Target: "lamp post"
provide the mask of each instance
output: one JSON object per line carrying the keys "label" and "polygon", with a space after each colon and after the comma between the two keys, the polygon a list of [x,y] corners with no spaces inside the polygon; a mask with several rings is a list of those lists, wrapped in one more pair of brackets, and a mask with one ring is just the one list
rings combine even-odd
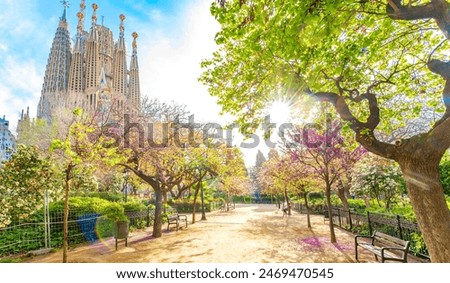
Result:
{"label": "lamp post", "polygon": [[123,188],[124,194],[124,202],[127,202],[128,185],[128,181],[129,175],[130,174],[129,169],[126,169],[123,171],[124,175],[124,184]]}

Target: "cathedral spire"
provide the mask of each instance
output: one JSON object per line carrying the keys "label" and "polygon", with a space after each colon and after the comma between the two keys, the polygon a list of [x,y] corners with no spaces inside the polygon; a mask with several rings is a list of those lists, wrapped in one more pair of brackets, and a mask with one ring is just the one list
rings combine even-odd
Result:
{"label": "cathedral spire", "polygon": [[92,26],[95,26],[97,23],[97,15],[98,5],[95,3],[93,3],[92,6],[93,10],[92,21]]}
{"label": "cathedral spire", "polygon": [[132,45],[133,49],[130,66],[129,81],[129,97],[131,104],[132,109],[137,112],[139,111],[141,98],[140,89],[139,70],[137,54],[137,42],[138,34],[135,32],[132,33],[133,41]]}
{"label": "cathedral spire", "polygon": [[124,35],[124,22],[126,18],[122,13],[119,17],[120,19],[120,27],[119,25],[120,33],[119,38],[115,48],[114,57],[113,83],[113,89],[120,95],[125,99],[127,92],[127,68],[126,53],[126,49]]}
{"label": "cathedral spire", "polygon": [[78,20],[77,31],[77,35],[81,36],[83,32],[84,27],[85,9],[86,7],[85,0],[82,0],[80,4],[80,10],[77,14]]}
{"label": "cathedral spire", "polygon": [[120,32],[119,35],[118,48],[122,50],[124,50],[126,49],[125,45],[124,32],[125,28],[124,27],[124,22],[126,18],[125,15],[122,14],[119,16],[120,20],[120,24],[119,28]]}
{"label": "cathedral spire", "polygon": [[64,11],[62,17],[60,19],[61,21],[66,22],[67,22],[66,13],[67,15],[67,9],[69,6],[69,1],[65,0],[61,1],[61,3],[62,3],[64,7]]}
{"label": "cathedral spire", "polygon": [[70,34],[68,29],[68,25],[66,17],[66,10],[68,6],[68,1],[61,1],[64,5],[64,12],[61,18],[52,43],[44,77],[44,81],[37,113],[38,118],[44,118],[48,121],[51,121],[52,112],[56,106],[63,105],[66,99],[65,95],[68,87],[68,75],[72,57],[71,57]]}
{"label": "cathedral spire", "polygon": [[85,86],[84,77],[83,49],[83,35],[84,17],[85,1],[83,0],[80,5],[80,10],[77,14],[78,20],[77,30],[77,34],[75,44],[73,51],[73,56],[69,74],[69,85],[70,97],[72,106],[80,106],[79,102],[82,98],[77,97],[84,91],[84,84]]}
{"label": "cathedral spire", "polygon": [[97,22],[97,15],[98,5],[95,3],[93,3],[92,6],[93,10],[92,19],[91,29],[89,35],[89,39],[96,41],[98,40]]}
{"label": "cathedral spire", "polygon": [[85,86],[86,98],[88,106],[91,110],[95,109],[97,104],[97,100],[98,80],[100,73],[101,62],[100,61],[100,53],[98,35],[97,27],[96,23],[97,19],[96,12],[98,8],[98,4],[92,4],[93,11],[92,20],[92,24],[90,32],[87,40],[85,46],[85,62],[86,60],[85,69]]}

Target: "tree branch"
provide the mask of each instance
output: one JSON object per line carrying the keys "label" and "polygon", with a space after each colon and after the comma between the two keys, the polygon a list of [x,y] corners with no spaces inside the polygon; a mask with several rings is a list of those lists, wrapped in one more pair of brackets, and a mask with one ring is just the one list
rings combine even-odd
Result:
{"label": "tree branch", "polygon": [[369,106],[372,117],[369,117],[368,122],[364,123],[360,121],[352,114],[344,97],[332,92],[320,92],[314,93],[307,89],[307,93],[317,98],[321,101],[332,103],[340,117],[345,121],[350,123],[351,129],[355,132],[357,141],[370,151],[385,158],[394,159],[396,154],[396,149],[394,145],[382,142],[376,139],[374,134],[375,124],[378,125],[379,121],[379,111],[375,95],[373,94],[368,95],[370,97]]}
{"label": "tree branch", "polygon": [[429,132],[427,140],[428,140],[429,144],[433,146],[433,148],[439,151],[443,154],[446,150],[450,148],[450,118],[447,118],[443,120],[437,125]]}
{"label": "tree branch", "polygon": [[450,79],[450,63],[448,62],[444,62],[440,60],[435,59],[431,59],[427,64],[427,68],[428,67],[430,71],[441,76],[446,80]]}
{"label": "tree branch", "polygon": [[392,19],[397,20],[408,20],[408,21],[424,19],[434,19],[440,29],[443,33],[447,39],[450,39],[450,13],[448,12],[449,4],[444,0],[431,0],[431,2],[423,5],[415,6],[408,5],[408,6],[401,5],[401,0],[389,0],[386,7],[386,12],[388,16]]}
{"label": "tree branch", "polygon": [[386,11],[388,16],[393,19],[398,20],[415,20],[433,18],[436,16],[436,12],[434,9],[433,3],[428,3],[424,5],[411,7],[401,5],[401,0],[389,0],[386,7]]}
{"label": "tree branch", "polygon": [[154,176],[150,176],[146,174],[142,171],[132,167],[126,164],[120,163],[116,165],[122,166],[130,170],[131,171],[137,176],[149,184],[155,189],[160,187],[160,185],[159,183]]}

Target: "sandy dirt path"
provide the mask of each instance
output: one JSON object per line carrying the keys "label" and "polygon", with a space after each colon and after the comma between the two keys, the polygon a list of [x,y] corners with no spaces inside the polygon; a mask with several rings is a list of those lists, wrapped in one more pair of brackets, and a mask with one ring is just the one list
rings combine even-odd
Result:
{"label": "sandy dirt path", "polygon": [[[308,229],[306,223],[306,215],[302,215],[295,212],[290,216],[285,216],[273,205],[241,205],[228,212],[216,212],[208,214],[206,221],[199,221],[185,229],[177,231],[166,231],[166,225],[163,226],[164,235],[160,238],[153,238],[150,231],[143,231],[132,233],[127,247],[120,243],[117,252],[114,247],[114,241],[110,238],[88,245],[79,246],[69,251],[69,262],[81,262],[85,263],[108,262],[144,263],[148,262],[167,263],[237,263],[241,262],[250,263],[278,263],[311,262],[323,263],[334,262],[354,262],[354,236],[350,233],[336,228],[337,243],[330,244],[328,223],[324,223],[322,216],[312,216],[312,228]],[[62,251],[57,251],[50,254],[28,258],[24,262],[62,262]],[[360,257],[362,262],[374,262],[373,256],[363,251]]]}

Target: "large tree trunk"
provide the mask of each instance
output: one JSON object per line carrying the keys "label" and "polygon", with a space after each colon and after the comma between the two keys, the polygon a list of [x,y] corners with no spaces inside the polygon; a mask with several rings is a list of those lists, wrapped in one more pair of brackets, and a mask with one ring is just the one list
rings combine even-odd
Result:
{"label": "large tree trunk", "polygon": [[408,190],[408,194],[416,216],[416,218],[422,233],[431,258],[432,262],[450,262],[450,214],[445,199],[442,185],[440,181],[439,168],[439,158],[432,159],[424,153],[425,158],[412,160],[406,158],[399,160],[399,164],[403,172]]}
{"label": "large tree trunk", "polygon": [[345,210],[349,210],[349,206],[348,201],[346,195],[346,188],[342,186],[339,186],[337,190],[337,194],[342,203],[343,206]]}
{"label": "large tree trunk", "polygon": [[161,188],[160,187],[154,188],[156,200],[155,205],[155,214],[153,228],[153,234],[152,232],[153,237],[158,238],[162,236],[162,217],[163,203],[162,201],[163,197],[163,193]]}
{"label": "large tree trunk", "polygon": [[332,243],[336,243],[336,238],[335,234],[333,221],[332,214],[331,195],[331,186],[328,181],[327,183],[326,181],[326,187],[325,191],[327,206],[329,218],[330,237],[330,242]]}

